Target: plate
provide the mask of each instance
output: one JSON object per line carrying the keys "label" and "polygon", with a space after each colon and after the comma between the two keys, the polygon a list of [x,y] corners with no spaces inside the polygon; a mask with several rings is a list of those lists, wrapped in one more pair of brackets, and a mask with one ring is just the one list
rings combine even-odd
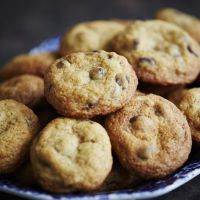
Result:
{"label": "plate", "polygon": [[[45,200],[93,200],[91,199],[98,200],[113,199],[117,200],[132,199],[130,200],[137,199],[146,199],[160,196],[165,194],[179,187],[195,177],[200,174],[200,155],[198,147],[194,146],[191,154],[189,159],[184,166],[169,176],[159,180],[149,181],[139,186],[132,189],[126,189],[109,192],[90,194],[73,194],[55,195],[44,191],[38,188],[34,188],[21,186],[13,182],[7,178],[0,177],[0,191],[12,194],[30,199]],[[56,51],[59,46],[59,37],[53,37],[53,38],[46,40],[39,45],[34,48],[30,51],[31,54],[44,52],[49,51]]]}

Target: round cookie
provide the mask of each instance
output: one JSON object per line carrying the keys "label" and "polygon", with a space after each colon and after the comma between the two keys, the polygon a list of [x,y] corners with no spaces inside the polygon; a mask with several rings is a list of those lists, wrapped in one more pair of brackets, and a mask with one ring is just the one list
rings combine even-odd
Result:
{"label": "round cookie", "polygon": [[82,52],[98,50],[108,50],[109,48],[109,43],[112,38],[118,33],[123,30],[127,26],[128,22],[121,20],[111,20],[103,21],[105,20],[100,20],[98,21],[93,21],[80,23],[74,26],[64,34],[63,38],[61,39],[60,50],[61,55],[65,55],[74,52]]}
{"label": "round cookie", "polygon": [[0,100],[7,99],[13,99],[17,101],[22,103],[31,108],[35,107],[39,103],[43,100],[44,96],[44,82],[42,78],[32,75],[20,75],[7,80],[6,81],[1,83],[0,86]]}
{"label": "round cookie", "polygon": [[34,54],[22,54],[17,56],[12,59],[1,68],[0,69],[0,79],[7,79],[23,74],[31,74],[43,77],[50,64],[51,64],[56,60],[57,56],[55,53],[51,52],[46,52],[48,53]]}
{"label": "round cookie", "polygon": [[131,172],[133,171],[146,179],[153,178],[161,178],[173,172],[178,168],[182,166],[187,159],[191,150],[191,132],[185,117],[181,112],[174,104],[163,98],[156,95],[151,94],[144,96],[138,96],[132,99],[127,105],[117,112],[110,115],[106,121],[106,128],[110,137],[113,149],[117,155],[122,165]]}
{"label": "round cookie", "polygon": [[138,21],[130,25],[122,32],[113,38],[112,46],[113,50],[126,57],[132,65],[135,70],[139,80],[149,83],[160,85],[172,85],[189,83],[193,81],[197,76],[199,72],[200,66],[200,48],[197,42],[192,38],[183,30],[177,26],[163,21],[155,20],[150,20],[146,21]]}
{"label": "round cookie", "polygon": [[46,190],[57,193],[66,193],[76,191],[90,191],[98,188],[106,178],[112,167],[112,158],[110,141],[106,131],[100,124],[89,120],[78,120],[66,118],[57,118],[49,123],[41,132],[39,137],[35,140],[31,149],[31,161],[36,179],[41,186]]}
{"label": "round cookie", "polygon": [[131,66],[123,56],[120,56],[113,52],[97,51],[99,52],[86,52],[74,53],[57,60],[55,63],[51,65],[45,77],[45,95],[48,101],[61,115],[82,118],[91,118],[97,115],[104,115],[115,111],[125,105],[131,98],[134,94],[137,86],[137,78]]}
{"label": "round cookie", "polygon": [[30,109],[24,105],[13,100],[1,100],[0,103],[0,159],[0,174],[10,173],[16,170],[23,162],[28,156],[31,143],[37,132],[39,128],[39,124],[37,116]]}
{"label": "round cookie", "polygon": [[155,18],[158,19],[166,21],[177,25],[186,31],[195,39],[200,43],[200,21],[199,19],[195,17],[180,11],[175,9],[169,8],[164,8],[160,10],[155,14]]}
{"label": "round cookie", "polygon": [[178,97],[174,94],[169,98],[174,101],[187,118],[191,131],[192,135],[192,139],[196,142],[200,144],[200,120],[199,116],[200,104],[200,88],[194,88],[190,89],[185,89],[178,93]]}

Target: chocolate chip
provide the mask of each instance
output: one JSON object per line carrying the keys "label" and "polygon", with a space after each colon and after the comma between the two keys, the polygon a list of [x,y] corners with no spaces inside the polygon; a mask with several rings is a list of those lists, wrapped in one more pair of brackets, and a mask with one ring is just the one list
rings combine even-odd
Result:
{"label": "chocolate chip", "polygon": [[72,56],[70,55],[66,55],[68,56],[65,56],[66,61],[70,63],[71,64],[73,63],[71,62]]}
{"label": "chocolate chip", "polygon": [[94,53],[99,52],[99,50],[93,50]]}
{"label": "chocolate chip", "polygon": [[138,116],[134,116],[129,120],[131,124],[132,123],[133,123],[137,120]]}
{"label": "chocolate chip", "polygon": [[163,116],[163,112],[160,106],[158,105],[154,105],[154,107],[155,115],[159,116]]}
{"label": "chocolate chip", "polygon": [[60,61],[56,64],[57,68],[63,68],[64,66],[64,62],[62,60]]}
{"label": "chocolate chip", "polygon": [[103,79],[103,78],[105,74],[105,70],[101,67],[95,67],[97,68],[93,68],[89,73],[89,75],[92,80],[96,80]]}
{"label": "chocolate chip", "polygon": [[121,77],[120,77],[116,75],[115,79],[116,83],[120,86],[122,86],[122,81]]}
{"label": "chocolate chip", "polygon": [[112,59],[113,57],[113,55],[109,54],[108,55],[108,59]]}
{"label": "chocolate chip", "polygon": [[96,141],[93,139],[91,139],[91,143],[95,143]]}
{"label": "chocolate chip", "polygon": [[85,108],[89,110],[90,109],[94,108],[95,105],[93,103],[89,102],[87,104],[86,102]]}
{"label": "chocolate chip", "polygon": [[138,39],[134,39],[136,40],[133,40],[133,49],[136,50],[137,49],[139,44],[139,40]]}
{"label": "chocolate chip", "polygon": [[192,46],[188,45],[187,48],[190,53],[197,57],[198,57],[198,54],[194,52],[194,50],[190,47]]}
{"label": "chocolate chip", "polygon": [[115,80],[117,84],[121,87],[122,87],[123,90],[126,89],[129,82],[128,81],[126,78],[126,76],[121,75],[123,74],[118,74],[115,76]]}
{"label": "chocolate chip", "polygon": [[140,65],[142,65],[146,63],[152,66],[155,66],[156,64],[156,62],[154,58],[142,57],[143,58],[139,58],[138,63]]}
{"label": "chocolate chip", "polygon": [[142,160],[147,160],[148,158],[148,153],[146,149],[147,148],[140,148],[137,152],[138,159],[139,158]]}

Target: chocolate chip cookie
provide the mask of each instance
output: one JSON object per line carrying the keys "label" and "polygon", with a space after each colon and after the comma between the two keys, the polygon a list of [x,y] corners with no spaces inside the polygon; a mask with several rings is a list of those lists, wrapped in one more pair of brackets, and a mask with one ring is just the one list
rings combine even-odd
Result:
{"label": "chocolate chip cookie", "polygon": [[37,133],[39,128],[39,124],[37,116],[30,109],[24,105],[14,100],[1,100],[0,103],[0,159],[0,174],[10,173],[16,170],[23,162],[28,156],[31,143],[33,139]]}
{"label": "chocolate chip cookie", "polygon": [[44,82],[42,78],[32,75],[20,75],[7,80],[4,82],[0,84],[0,100],[7,99],[13,99],[26,105],[31,108],[35,107],[39,103],[41,102],[44,97]]}
{"label": "chocolate chip cookie", "polygon": [[160,10],[155,14],[155,18],[166,21],[172,23],[173,23],[179,26],[186,31],[195,39],[200,43],[200,20],[194,16],[190,15],[175,9],[169,8],[165,8]]}
{"label": "chocolate chip cookie", "polygon": [[124,29],[128,23],[120,20],[110,20],[106,21],[104,20],[100,20],[98,21],[84,22],[76,25],[66,32],[61,40],[60,48],[60,52],[63,56],[69,53],[76,52],[83,52],[97,50],[108,50],[109,48],[109,43],[112,38],[118,33]]}
{"label": "chocolate chip cookie", "polygon": [[149,83],[160,85],[172,85],[190,83],[196,78],[199,72],[200,66],[200,48],[197,42],[186,32],[177,26],[163,21],[155,20],[150,20],[146,21],[138,21],[128,26],[125,30],[114,37],[112,45],[114,51],[125,56],[132,65],[135,70],[139,80]]}
{"label": "chocolate chip cookie", "polygon": [[25,54],[19,55],[10,60],[10,61],[1,68],[0,69],[0,79],[8,79],[15,76],[23,74],[31,74],[43,77],[50,64],[51,64],[56,60],[57,56],[55,53],[51,52],[46,52],[48,53],[34,54]]}
{"label": "chocolate chip cookie", "polygon": [[86,52],[74,53],[57,60],[53,65],[51,65],[45,77],[45,95],[48,101],[61,115],[82,118],[91,118],[97,115],[104,115],[115,111],[125,105],[131,98],[134,94],[137,86],[137,78],[131,66],[123,56],[120,56],[113,52],[98,51],[96,52]]}
{"label": "chocolate chip cookie", "polygon": [[31,149],[31,161],[36,179],[43,188],[49,191],[57,193],[66,193],[76,191],[90,191],[98,188],[103,182],[109,173],[112,167],[112,163],[111,146],[109,138],[104,128],[98,123],[88,120],[78,120],[66,118],[57,118],[49,123],[41,132],[39,137],[35,140]]}
{"label": "chocolate chip cookie", "polygon": [[178,92],[172,94],[169,98],[169,99],[175,103],[186,116],[192,133],[192,137],[194,141],[200,144],[200,117],[199,119],[200,112],[199,114],[200,106],[200,88],[194,88],[190,89],[185,89]]}
{"label": "chocolate chip cookie", "polygon": [[156,95],[151,94],[144,96],[136,96],[123,108],[115,113],[110,115],[106,121],[106,128],[110,137],[112,146],[120,161],[123,166],[130,171],[136,171],[138,175],[140,175],[145,178],[161,178],[173,172],[182,165],[186,161],[191,150],[191,134],[190,129],[185,117],[181,112],[174,104],[163,98]]}

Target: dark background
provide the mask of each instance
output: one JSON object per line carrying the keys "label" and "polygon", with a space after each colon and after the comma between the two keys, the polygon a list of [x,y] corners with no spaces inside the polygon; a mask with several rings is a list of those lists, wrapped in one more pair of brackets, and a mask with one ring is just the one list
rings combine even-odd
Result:
{"label": "dark background", "polygon": [[[34,46],[35,46],[45,39],[57,35],[61,34],[69,27],[75,23],[82,21],[99,19],[120,18],[126,19],[145,18],[152,17],[154,12],[161,7],[173,7],[197,16],[200,17],[200,1],[198,0],[109,0],[61,0],[4,0],[0,3],[0,66],[15,55],[29,51]],[[193,199],[200,199],[200,176],[180,188],[164,196],[156,199],[159,200],[169,200],[180,199],[184,200]],[[19,198],[0,193],[0,199],[20,200]]]}

